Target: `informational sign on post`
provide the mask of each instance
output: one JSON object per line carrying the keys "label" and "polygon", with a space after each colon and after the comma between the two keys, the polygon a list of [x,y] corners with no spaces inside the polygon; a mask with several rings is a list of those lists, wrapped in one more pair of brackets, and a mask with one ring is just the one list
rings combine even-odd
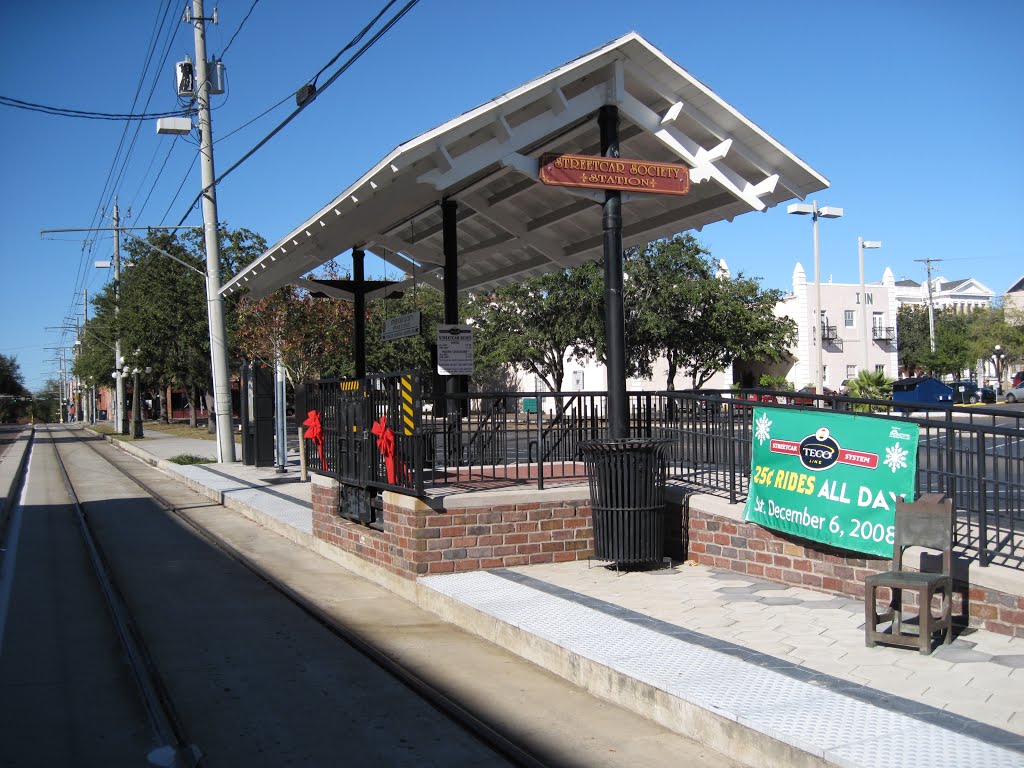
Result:
{"label": "informational sign on post", "polygon": [[467,325],[443,325],[438,325],[437,356],[437,372],[441,375],[472,375],[474,362],[472,328]]}
{"label": "informational sign on post", "polygon": [[418,335],[420,331],[420,322],[421,314],[418,310],[413,312],[386,319],[384,323],[382,334],[382,340],[387,341],[394,340],[410,336]]}
{"label": "informational sign on post", "polygon": [[773,529],[843,549],[889,557],[893,554],[895,505],[897,499],[913,500],[919,435],[917,424],[828,412],[800,412],[778,409],[754,408],[750,489],[745,510],[745,519]]}

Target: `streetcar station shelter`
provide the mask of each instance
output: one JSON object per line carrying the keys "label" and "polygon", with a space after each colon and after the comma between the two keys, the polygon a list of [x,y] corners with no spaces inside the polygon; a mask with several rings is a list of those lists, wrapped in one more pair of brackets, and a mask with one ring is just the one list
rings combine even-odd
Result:
{"label": "streetcar station shelter", "polygon": [[[353,251],[353,281],[361,282],[363,253],[370,252],[403,272],[407,283],[430,283],[445,293],[446,322],[457,322],[457,295],[478,292],[607,256],[608,201],[613,195],[621,206],[621,238],[612,268],[621,272],[621,249],[690,230],[808,196],[829,186],[826,179],[635,32],[629,33],[401,144],[222,287],[223,295],[246,289],[253,298],[263,296],[284,285],[297,283],[331,296],[359,301],[401,290],[403,284],[330,287],[301,282],[303,276],[341,253]],[[546,185],[540,179],[541,157],[553,153],[613,157],[616,143],[619,157],[650,162],[684,164],[689,170],[689,192],[684,195]]]}

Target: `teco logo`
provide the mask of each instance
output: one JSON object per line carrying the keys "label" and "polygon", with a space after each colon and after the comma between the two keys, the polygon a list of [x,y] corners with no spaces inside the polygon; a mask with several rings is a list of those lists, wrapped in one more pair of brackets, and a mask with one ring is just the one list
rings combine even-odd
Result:
{"label": "teco logo", "polygon": [[820,471],[828,468],[836,462],[839,456],[839,444],[831,437],[828,428],[822,427],[813,434],[806,437],[799,445],[799,454],[801,463],[804,467],[813,471]]}

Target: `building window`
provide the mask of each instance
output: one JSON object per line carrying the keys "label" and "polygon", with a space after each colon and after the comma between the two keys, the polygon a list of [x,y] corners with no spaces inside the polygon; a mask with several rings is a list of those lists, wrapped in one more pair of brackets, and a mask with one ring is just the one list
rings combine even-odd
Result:
{"label": "building window", "polygon": [[884,364],[876,364],[875,367],[875,372],[878,373],[883,373],[883,375],[885,371],[885,367]]}
{"label": "building window", "polygon": [[856,365],[846,365],[846,378],[849,379],[856,378],[857,371],[856,370]]}
{"label": "building window", "polygon": [[584,371],[580,370],[578,371],[574,371],[572,375],[573,377],[573,386],[574,390],[578,391],[582,391],[584,388]]}
{"label": "building window", "polygon": [[846,328],[853,328],[855,323],[854,318],[855,314],[853,310],[844,310],[844,324]]}
{"label": "building window", "polygon": [[881,332],[884,327],[884,317],[883,313],[873,313],[872,320],[872,330],[877,334]]}

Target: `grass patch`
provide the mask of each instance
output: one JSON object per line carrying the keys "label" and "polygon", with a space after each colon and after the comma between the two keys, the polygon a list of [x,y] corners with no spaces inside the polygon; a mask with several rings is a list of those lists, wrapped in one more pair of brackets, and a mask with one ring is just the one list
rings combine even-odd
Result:
{"label": "grass patch", "polygon": [[178,437],[185,437],[195,439],[199,439],[214,440],[217,435],[209,433],[205,424],[194,427],[189,426],[188,423],[176,422],[167,423],[160,421],[154,421],[150,422],[146,422],[144,428],[147,430]]}
{"label": "grass patch", "polygon": [[[144,430],[158,432],[172,436],[206,440],[216,440],[216,434],[209,433],[206,424],[195,427],[192,427],[183,422],[173,422],[167,423],[160,421],[147,421],[144,426]],[[233,436],[236,443],[240,443],[240,435],[236,434]]]}
{"label": "grass patch", "polygon": [[216,463],[214,459],[209,458],[192,454],[181,454],[168,459],[170,462],[181,465],[191,465]]}

